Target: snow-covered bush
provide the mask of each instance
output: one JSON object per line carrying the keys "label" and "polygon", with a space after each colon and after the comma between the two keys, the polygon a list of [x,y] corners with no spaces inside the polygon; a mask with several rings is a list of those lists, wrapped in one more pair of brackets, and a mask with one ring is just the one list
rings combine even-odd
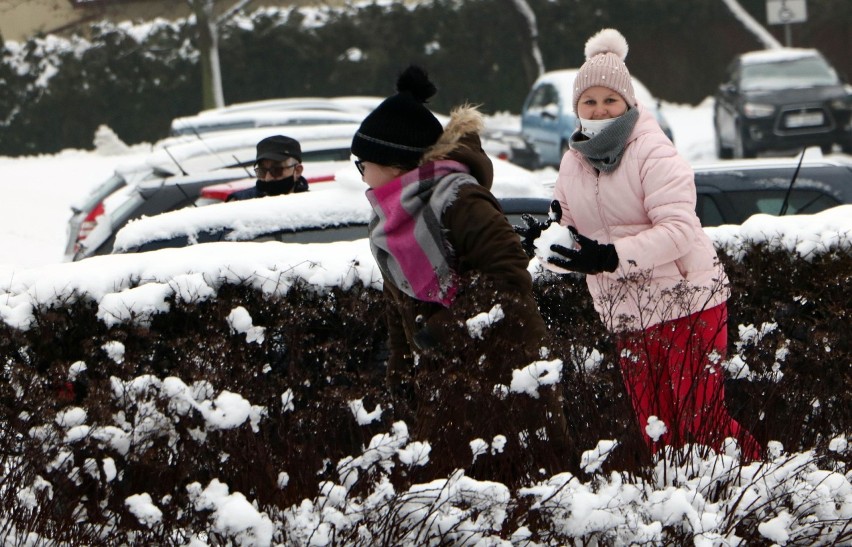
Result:
{"label": "snow-covered bush", "polygon": [[[634,425],[610,341],[591,305],[584,283],[575,277],[538,279],[534,290],[548,327],[547,352],[537,364],[513,365],[502,384],[494,380],[500,365],[481,360],[488,329],[458,329],[468,337],[452,364],[421,358],[413,400],[391,398],[384,385],[383,306],[380,291],[356,284],[346,290],[294,284],[285,294],[263,294],[249,281],[224,280],[202,299],[174,299],[143,321],[99,319],[97,303],[87,294],[57,295],[46,308],[35,308],[25,331],[1,323],[0,442],[0,536],[13,544],[307,545],[446,544],[694,543],[698,544],[850,542],[851,495],[849,433],[852,429],[848,319],[852,257],[836,250],[802,261],[776,249],[753,248],[737,261],[724,257],[735,294],[730,303],[728,408],[767,445],[767,460],[742,466],[734,453],[719,454],[693,446],[650,459]],[[563,445],[551,444],[542,410],[556,382],[561,388],[569,435]],[[487,309],[465,311],[471,319]],[[7,293],[0,303],[18,301]]]}

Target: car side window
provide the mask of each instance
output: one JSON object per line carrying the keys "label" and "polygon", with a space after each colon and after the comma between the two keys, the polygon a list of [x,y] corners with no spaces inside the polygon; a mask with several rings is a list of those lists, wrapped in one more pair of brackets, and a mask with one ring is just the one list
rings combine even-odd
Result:
{"label": "car side window", "polygon": [[[790,194],[787,209],[787,214],[809,214],[816,213],[840,204],[841,203],[831,196],[815,190],[798,190],[794,189]],[[768,196],[757,200],[757,206],[760,211],[776,215],[780,212],[784,202],[784,194]]]}
{"label": "car side window", "polygon": [[725,224],[725,220],[722,212],[715,201],[710,195],[704,194],[698,194],[696,205],[696,213],[700,220],[703,227],[710,227]]}
{"label": "car side window", "polygon": [[[783,190],[776,190],[772,191],[762,190],[760,191],[745,191],[731,192],[730,197],[740,217],[736,222],[742,222],[752,215],[760,213],[777,215],[781,212],[787,192]],[[799,214],[813,214],[841,204],[836,198],[819,190],[809,189],[793,189],[790,193],[786,211],[786,215]]]}
{"label": "car side window", "polygon": [[543,84],[534,92],[530,102],[529,109],[542,109],[551,104],[558,104],[558,94],[554,86],[547,84]]}
{"label": "car side window", "polygon": [[275,240],[287,243],[326,243],[340,241],[351,241],[368,237],[368,227],[364,224],[345,224],[337,226],[329,226],[324,228],[300,230],[299,231],[285,230],[265,235],[263,240]]}
{"label": "car side window", "polygon": [[730,66],[728,70],[728,80],[735,88],[739,88],[741,86],[742,74],[742,66],[738,61],[734,61]]}

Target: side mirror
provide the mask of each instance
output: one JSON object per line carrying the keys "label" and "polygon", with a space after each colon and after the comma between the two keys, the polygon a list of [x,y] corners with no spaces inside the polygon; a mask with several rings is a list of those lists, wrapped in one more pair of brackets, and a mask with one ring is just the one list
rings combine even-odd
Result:
{"label": "side mirror", "polygon": [[558,105],[554,103],[547,104],[542,110],[542,117],[552,119],[557,119],[559,115],[559,110]]}

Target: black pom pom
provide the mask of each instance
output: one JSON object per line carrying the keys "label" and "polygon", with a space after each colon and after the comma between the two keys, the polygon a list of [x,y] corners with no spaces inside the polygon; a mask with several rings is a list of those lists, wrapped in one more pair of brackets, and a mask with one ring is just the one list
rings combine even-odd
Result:
{"label": "black pom pom", "polygon": [[415,65],[411,65],[399,76],[396,86],[398,92],[411,94],[419,102],[424,103],[438,91],[435,85],[430,81],[426,72],[420,67]]}

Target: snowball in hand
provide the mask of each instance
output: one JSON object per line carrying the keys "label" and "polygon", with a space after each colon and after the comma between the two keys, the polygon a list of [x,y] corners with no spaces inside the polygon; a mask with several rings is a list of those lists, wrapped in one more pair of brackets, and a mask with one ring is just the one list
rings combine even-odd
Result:
{"label": "snowball in hand", "polygon": [[569,273],[569,271],[554,265],[547,260],[551,257],[566,258],[550,250],[552,245],[557,244],[569,249],[579,249],[579,245],[576,239],[572,233],[567,227],[553,223],[550,227],[543,231],[540,237],[535,240],[535,255],[545,268],[557,273]]}

